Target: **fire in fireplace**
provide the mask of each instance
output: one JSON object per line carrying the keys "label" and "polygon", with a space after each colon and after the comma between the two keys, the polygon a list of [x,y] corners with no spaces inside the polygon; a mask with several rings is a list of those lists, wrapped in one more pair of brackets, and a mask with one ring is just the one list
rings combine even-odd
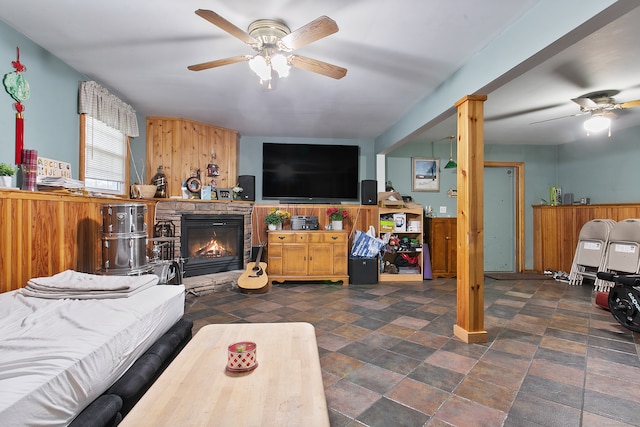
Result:
{"label": "fire in fireplace", "polygon": [[226,247],[218,241],[216,236],[208,242],[203,246],[194,251],[190,251],[194,257],[203,258],[217,258],[228,255],[228,251]]}
{"label": "fire in fireplace", "polygon": [[242,269],[243,263],[244,217],[240,215],[206,215],[194,214],[192,215],[182,215],[181,220],[181,256],[187,260],[184,266],[184,276],[188,277]]}

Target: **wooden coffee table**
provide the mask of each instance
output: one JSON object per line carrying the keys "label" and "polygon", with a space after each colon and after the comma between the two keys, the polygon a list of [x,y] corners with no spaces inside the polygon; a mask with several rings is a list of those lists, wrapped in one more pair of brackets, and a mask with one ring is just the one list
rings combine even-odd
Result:
{"label": "wooden coffee table", "polygon": [[[263,323],[259,324],[216,324],[202,327],[188,344],[123,420],[120,426],[235,426],[329,426],[328,413],[314,328],[309,323]],[[244,373],[230,373],[226,371],[228,345],[242,341],[256,342],[258,366],[255,370]]]}

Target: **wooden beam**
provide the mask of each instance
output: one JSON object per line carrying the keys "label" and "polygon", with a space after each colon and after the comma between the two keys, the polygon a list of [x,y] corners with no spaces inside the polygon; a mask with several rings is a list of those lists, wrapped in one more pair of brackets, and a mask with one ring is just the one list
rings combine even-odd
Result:
{"label": "wooden beam", "polygon": [[455,104],[458,113],[457,124],[458,147],[457,152],[457,187],[458,191],[457,204],[457,323],[454,327],[454,335],[465,342],[470,343],[488,342],[487,333],[484,329],[484,218],[484,147],[483,132],[484,118],[483,104],[487,97],[478,95],[468,95]]}

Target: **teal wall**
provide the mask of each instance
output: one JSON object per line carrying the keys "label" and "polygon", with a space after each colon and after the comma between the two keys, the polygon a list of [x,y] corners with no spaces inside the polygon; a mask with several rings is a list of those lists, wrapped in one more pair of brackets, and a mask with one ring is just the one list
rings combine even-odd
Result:
{"label": "teal wall", "polygon": [[[447,197],[447,189],[457,189],[456,178],[456,169],[443,169],[450,155],[449,142],[413,142],[391,152],[386,158],[387,178],[392,181],[395,190],[404,195],[411,195],[414,201],[424,206],[432,206],[437,216],[456,216],[457,199]],[[554,145],[536,146],[524,145],[485,144],[485,161],[506,162],[524,162],[525,198],[525,268],[529,269],[533,268],[533,253],[532,204],[539,204],[541,199],[548,200],[549,188],[557,184],[558,146]],[[411,192],[411,178],[412,162],[410,157],[417,157],[436,158],[440,159],[440,192]],[[443,215],[439,213],[440,206],[446,206],[447,213]],[[489,212],[491,207],[486,207]]]}
{"label": "teal wall", "polygon": [[[23,103],[25,107],[24,116],[24,144],[25,148],[38,150],[38,155],[71,163],[73,174],[77,179],[78,165],[78,149],[79,133],[77,105],[78,82],[85,78],[49,53],[0,21],[0,72],[2,76],[15,70],[10,62],[16,60],[16,47],[20,47],[20,61],[28,70],[23,74],[30,86],[31,92],[30,99]],[[0,98],[0,162],[14,163],[15,155],[15,110],[12,104],[16,101],[5,91],[3,85]]]}
{"label": "teal wall", "polygon": [[[574,194],[574,200],[583,197],[590,197],[592,203],[603,203],[640,202],[640,127],[621,130],[616,130],[614,120],[611,138],[605,135],[599,136],[590,136],[573,143],[558,146],[558,180],[557,184],[561,186],[564,193],[570,192]],[[636,111],[629,111],[628,114],[640,114]]]}
{"label": "teal wall", "polygon": [[[16,47],[20,47],[20,61],[28,70],[23,74],[29,84],[31,92],[30,98],[24,104],[24,148],[37,150],[39,156],[71,163],[73,177],[78,179],[79,163],[79,120],[77,102],[79,81],[91,80],[70,67],[30,40],[0,21],[0,73],[3,77],[7,73],[14,71],[11,61],[16,61]],[[13,106],[14,100],[3,88],[0,95],[0,162],[13,164],[15,160],[15,110]],[[131,140],[133,159],[145,159],[145,117],[137,112],[140,131],[140,136]],[[131,173],[133,178],[135,174],[132,167]]]}
{"label": "teal wall", "polygon": [[[415,201],[423,205],[440,206],[446,206],[448,213],[455,217],[456,199],[448,198],[447,193],[448,188],[456,189],[456,169],[443,169],[448,160],[450,151],[448,143],[424,143],[422,144],[410,144],[394,151],[386,157],[387,178],[392,181],[395,190],[403,194],[411,195]],[[485,161],[504,162],[525,162],[525,202],[527,206],[540,203],[541,198],[548,201],[549,187],[558,185],[557,168],[558,161],[557,156],[558,146],[554,145],[535,146],[526,145],[485,144]],[[441,163],[440,192],[411,192],[411,157],[439,158]]]}
{"label": "teal wall", "polygon": [[240,175],[254,175],[256,178],[256,201],[261,203],[262,187],[262,142],[283,143],[299,143],[327,145],[331,144],[340,145],[358,145],[360,149],[359,174],[360,180],[369,179],[375,179],[376,175],[375,166],[375,161],[374,144],[373,140],[361,139],[330,139],[308,138],[280,137],[255,137],[241,136],[240,141],[240,154],[238,171]]}

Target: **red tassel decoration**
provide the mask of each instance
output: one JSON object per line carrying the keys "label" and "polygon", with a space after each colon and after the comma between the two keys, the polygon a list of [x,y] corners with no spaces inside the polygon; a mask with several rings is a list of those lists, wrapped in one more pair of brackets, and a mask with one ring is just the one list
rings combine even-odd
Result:
{"label": "red tassel decoration", "polygon": [[18,165],[22,164],[22,153],[24,146],[24,119],[22,113],[22,106],[16,105],[16,110],[19,110],[16,114],[16,123],[15,146],[15,164]]}

